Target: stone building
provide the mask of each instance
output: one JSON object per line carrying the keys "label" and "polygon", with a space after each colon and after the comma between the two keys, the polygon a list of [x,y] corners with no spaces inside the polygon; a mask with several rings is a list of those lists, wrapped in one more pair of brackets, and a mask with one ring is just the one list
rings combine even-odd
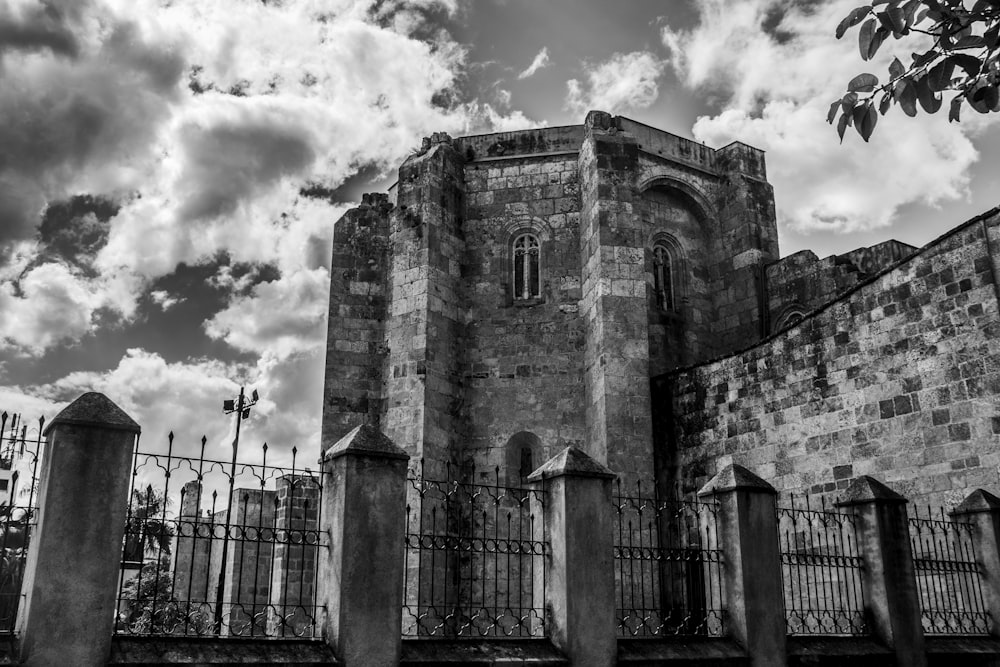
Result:
{"label": "stone building", "polygon": [[536,466],[569,444],[605,463],[627,482],[655,482],[662,494],[690,494],[727,462],[746,464],[783,491],[834,492],[859,474],[874,473],[916,498],[997,482],[1000,380],[996,268],[1000,218],[995,211],[972,220],[920,250],[894,241],[821,260],[807,251],[779,259],[774,200],[762,151],[738,142],[715,149],[621,117],[595,111],[580,125],[458,138],[436,133],[399,167],[398,182],[387,195],[370,195],[335,224],[323,423],[323,450],[360,423],[373,423],[423,465],[425,476],[442,477],[447,463],[487,480],[498,467],[503,483],[518,485]]}

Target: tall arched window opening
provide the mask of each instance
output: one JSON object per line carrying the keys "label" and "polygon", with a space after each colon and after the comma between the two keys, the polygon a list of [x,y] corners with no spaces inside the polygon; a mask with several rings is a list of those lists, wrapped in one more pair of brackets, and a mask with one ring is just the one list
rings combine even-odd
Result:
{"label": "tall arched window opening", "polygon": [[676,307],[674,287],[673,262],[670,252],[665,244],[657,243],[653,249],[653,264],[654,288],[657,304],[661,310],[674,311]]}
{"label": "tall arched window opening", "polygon": [[540,439],[531,432],[523,431],[512,436],[507,442],[505,460],[506,467],[505,474],[506,483],[510,486],[520,486],[526,483],[528,477],[535,469],[539,465],[542,452]]}
{"label": "tall arched window opening", "polygon": [[516,237],[513,244],[513,274],[514,300],[526,300],[540,297],[540,246],[537,235],[526,233]]}

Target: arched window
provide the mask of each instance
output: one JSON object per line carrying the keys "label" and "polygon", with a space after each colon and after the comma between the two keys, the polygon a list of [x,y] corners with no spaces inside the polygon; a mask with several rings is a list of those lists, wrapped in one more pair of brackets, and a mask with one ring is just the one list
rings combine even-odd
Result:
{"label": "arched window", "polygon": [[512,251],[512,271],[513,297],[515,301],[522,300],[537,299],[540,295],[540,244],[537,236],[530,233],[523,233],[514,239]]}
{"label": "arched window", "polygon": [[676,311],[674,262],[669,249],[665,243],[659,242],[654,245],[653,252],[653,266],[654,288],[656,302],[659,308],[665,311]]}
{"label": "arched window", "polygon": [[804,307],[795,305],[788,308],[780,315],[772,329],[772,333],[788,328],[797,324],[805,317],[806,312]]}
{"label": "arched window", "polygon": [[512,436],[508,441],[506,447],[506,478],[509,486],[519,486],[525,483],[527,478],[541,463],[541,442],[537,436],[530,432],[522,431]]}

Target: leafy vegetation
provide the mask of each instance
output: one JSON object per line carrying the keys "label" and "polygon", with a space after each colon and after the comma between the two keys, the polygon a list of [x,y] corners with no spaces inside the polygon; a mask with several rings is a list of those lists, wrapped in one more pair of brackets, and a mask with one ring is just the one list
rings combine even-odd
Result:
{"label": "leafy vegetation", "polygon": [[926,113],[935,113],[943,106],[945,93],[954,93],[950,100],[949,121],[959,121],[963,104],[982,114],[1000,110],[1000,0],[875,0],[870,4],[855,8],[841,21],[836,30],[837,39],[859,24],[858,41],[861,58],[867,61],[874,57],[887,38],[901,39],[925,36],[930,48],[912,54],[909,66],[895,57],[888,69],[888,80],[882,83],[876,75],[869,73],[858,74],[848,83],[846,95],[831,104],[827,120],[835,124],[842,141],[847,127],[853,126],[867,143],[880,117],[897,103],[908,116],[916,116],[919,105]]}

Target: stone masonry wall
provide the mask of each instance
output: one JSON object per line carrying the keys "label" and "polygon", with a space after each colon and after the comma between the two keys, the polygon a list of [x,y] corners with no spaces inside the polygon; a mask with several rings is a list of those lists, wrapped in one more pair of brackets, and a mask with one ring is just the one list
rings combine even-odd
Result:
{"label": "stone masonry wall", "polygon": [[322,450],[324,451],[356,426],[368,422],[378,423],[381,408],[382,368],[385,351],[383,344],[383,323],[386,317],[386,279],[389,257],[389,204],[386,195],[365,195],[361,206],[348,212],[334,226],[334,249],[331,268],[331,297],[328,319],[328,332],[323,411]]}
{"label": "stone masonry wall", "polygon": [[832,255],[821,260],[811,251],[805,250],[783,258],[766,267],[766,278],[769,324],[772,333],[783,328],[792,312],[803,314],[827,304],[876,274],[914,252],[916,248],[890,239],[885,242],[839,255]]}
{"label": "stone masonry wall", "polygon": [[[463,412],[469,429],[462,457],[487,479],[499,465],[502,481],[519,486],[518,470],[506,464],[508,443],[513,435],[526,431],[535,435],[543,445],[535,454],[536,466],[568,445],[582,446],[584,435],[582,366],[583,330],[578,310],[581,296],[579,240],[579,181],[575,154],[481,160],[466,165],[467,217],[464,226],[466,249],[463,262],[466,314]],[[526,301],[513,300],[510,247],[517,234],[524,231],[534,232],[541,241],[541,299]]]}
{"label": "stone masonry wall", "polygon": [[750,349],[710,363],[686,369],[660,379],[670,389],[681,491],[692,494],[722,466],[732,462],[747,466],[783,491],[836,494],[858,475],[872,474],[917,502],[949,503],[971,487],[997,487],[1000,459],[1000,315],[997,298],[996,267],[1000,245],[1000,214],[995,210],[965,224],[791,328]]}

